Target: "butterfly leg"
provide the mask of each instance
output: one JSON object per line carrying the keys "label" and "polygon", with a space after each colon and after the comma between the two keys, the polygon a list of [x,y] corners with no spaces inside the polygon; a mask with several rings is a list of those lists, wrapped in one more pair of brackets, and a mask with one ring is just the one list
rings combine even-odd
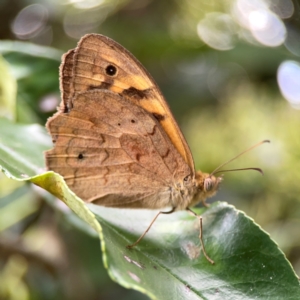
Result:
{"label": "butterfly leg", "polygon": [[132,248],[138,244],[150,229],[160,214],[170,214],[174,212],[175,211],[175,207],[174,207],[169,211],[165,212],[163,211],[159,211],[152,221],[151,222],[147,229],[145,231],[138,239],[136,242],[130,245],[127,245],[126,248]]}
{"label": "butterfly leg", "polygon": [[206,259],[212,264],[214,264],[214,261],[210,258],[206,252],[204,245],[202,234],[203,233],[202,224],[202,218],[201,216],[197,214],[188,207],[185,209],[189,212],[199,220],[199,237],[201,244],[201,248],[202,246],[203,253]]}

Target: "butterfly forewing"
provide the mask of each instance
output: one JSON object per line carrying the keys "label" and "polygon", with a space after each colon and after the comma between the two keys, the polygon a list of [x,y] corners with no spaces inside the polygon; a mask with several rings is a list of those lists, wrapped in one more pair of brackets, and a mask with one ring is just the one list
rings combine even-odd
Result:
{"label": "butterfly forewing", "polygon": [[[177,150],[181,155],[194,173],[194,165],[192,156],[189,148],[171,112],[158,87],[150,75],[135,57],[123,47],[114,41],[104,36],[96,34],[90,34],[83,37],[75,50],[72,74],[73,78],[70,89],[73,92],[69,94],[69,101],[71,105],[73,94],[85,91],[96,89],[101,89],[110,90],[121,95],[135,104],[143,108],[150,114],[155,117],[171,140]],[[116,67],[116,73],[112,75],[108,70],[110,66]],[[67,59],[61,70],[62,75],[65,66],[70,66]],[[69,77],[62,77],[63,81]]]}

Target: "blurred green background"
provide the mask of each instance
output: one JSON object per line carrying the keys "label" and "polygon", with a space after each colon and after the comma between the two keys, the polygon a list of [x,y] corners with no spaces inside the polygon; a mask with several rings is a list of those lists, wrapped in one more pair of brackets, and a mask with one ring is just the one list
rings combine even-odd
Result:
{"label": "blurred green background", "polygon": [[[82,35],[94,32],[109,36],[124,46],[138,58],[157,81],[189,143],[195,160],[196,168],[208,172],[253,144],[263,139],[270,139],[272,143],[261,146],[230,164],[227,168],[260,167],[264,170],[264,176],[252,171],[226,173],[219,192],[212,200],[227,201],[253,218],[263,229],[267,231],[285,253],[296,271],[300,275],[300,57],[300,4],[295,0],[218,0],[214,1],[198,0],[168,0],[164,1],[146,0],[133,1],[123,0],[66,0],[60,1],[0,0],[0,52],[4,58],[0,63],[0,72],[9,69],[12,78],[1,78],[0,115],[24,123],[36,123],[45,124],[47,117],[53,114],[59,102],[58,68],[61,54],[74,47]],[[131,290],[127,290],[112,282],[102,264],[98,238],[77,229],[72,214],[58,201],[54,202],[52,196],[33,186],[10,180],[0,173],[0,298],[11,299],[109,299],[148,299],[143,295]],[[16,90],[17,104],[5,104],[3,99],[14,98],[14,94],[5,95],[5,90]]]}

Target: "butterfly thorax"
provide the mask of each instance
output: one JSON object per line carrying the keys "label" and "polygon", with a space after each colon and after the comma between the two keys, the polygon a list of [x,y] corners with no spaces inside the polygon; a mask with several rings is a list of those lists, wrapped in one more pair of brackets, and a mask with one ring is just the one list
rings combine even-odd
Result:
{"label": "butterfly thorax", "polygon": [[178,201],[176,208],[178,210],[185,209],[188,207],[193,206],[200,202],[206,205],[205,200],[213,196],[217,191],[219,185],[223,177],[216,177],[207,173],[202,173],[201,171],[197,171],[194,178],[190,177],[186,177],[180,189],[180,195],[181,201]]}

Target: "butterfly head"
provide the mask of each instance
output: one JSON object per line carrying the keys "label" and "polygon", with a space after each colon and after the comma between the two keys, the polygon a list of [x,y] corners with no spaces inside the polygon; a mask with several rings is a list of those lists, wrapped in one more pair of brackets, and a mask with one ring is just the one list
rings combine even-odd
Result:
{"label": "butterfly head", "polygon": [[193,200],[192,201],[191,206],[195,205],[201,201],[204,205],[206,205],[205,200],[210,197],[214,196],[218,189],[219,185],[222,180],[222,176],[218,177],[216,177],[213,175],[206,173],[202,173],[201,171],[197,171],[195,175],[195,181],[197,189],[197,192],[196,192]]}
{"label": "butterfly head", "polygon": [[206,194],[210,194],[210,193],[212,194],[207,196],[209,197],[213,196],[216,192],[219,186],[219,185],[223,178],[222,176],[218,177],[213,176],[215,175],[207,174],[202,174],[207,176],[204,177],[203,186],[203,190]]}

